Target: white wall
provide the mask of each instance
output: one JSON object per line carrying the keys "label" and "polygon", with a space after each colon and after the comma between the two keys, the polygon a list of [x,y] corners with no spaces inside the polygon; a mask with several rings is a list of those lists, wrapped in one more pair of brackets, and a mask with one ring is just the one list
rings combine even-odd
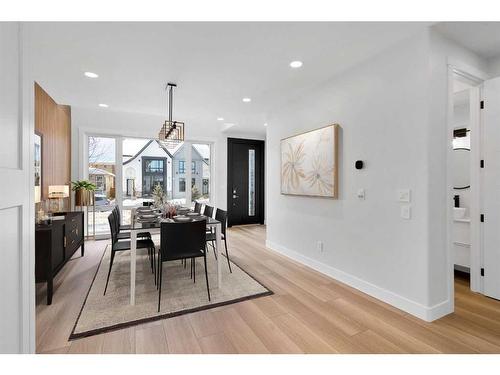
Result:
{"label": "white wall", "polygon": [[[267,242],[270,247],[424,319],[432,320],[453,310],[450,294],[446,235],[447,187],[447,64],[451,58],[479,69],[486,69],[486,63],[472,53],[447,40],[431,29],[389,49],[309,92],[304,92],[303,97],[275,111],[270,118],[267,132],[268,170]],[[334,122],[340,123],[339,200],[330,200],[280,195],[279,139]],[[400,204],[397,200],[397,190],[402,188],[412,189],[411,220],[400,218]],[[359,188],[366,189],[366,201],[357,200],[356,193]],[[366,168],[360,171],[354,169],[354,161],[365,160]],[[317,251],[317,241],[324,241],[324,253]]]}
{"label": "white wall", "polygon": [[[429,304],[428,297],[427,260],[428,256],[427,193],[429,183],[426,152],[427,118],[427,34],[422,34],[403,42],[309,92],[305,92],[302,98],[277,111],[270,117],[267,132],[267,172],[268,194],[267,240],[270,247],[293,256],[337,278],[400,307],[423,317]],[[280,139],[309,129],[313,129],[333,122],[340,123],[339,176],[339,199],[335,200],[280,195]],[[399,217],[401,204],[397,201],[397,191],[400,187],[412,189],[412,219],[407,221]],[[359,188],[366,189],[366,200],[360,201],[355,195]],[[365,168],[359,171],[353,167],[357,159],[365,161]],[[324,252],[320,253],[316,248],[317,241],[324,241]]]}
{"label": "white wall", "polygon": [[500,76],[500,56],[496,56],[487,60],[488,67],[488,71],[491,75],[491,77],[496,77]]}

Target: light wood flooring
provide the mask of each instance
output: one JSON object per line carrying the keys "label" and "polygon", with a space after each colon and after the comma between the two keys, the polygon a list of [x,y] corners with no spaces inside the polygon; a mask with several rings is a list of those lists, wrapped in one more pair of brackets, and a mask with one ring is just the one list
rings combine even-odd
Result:
{"label": "light wood flooring", "polygon": [[45,286],[37,285],[37,353],[500,353],[500,302],[470,292],[467,280],[456,279],[456,312],[433,323],[427,323],[310,269],[265,249],[265,226],[245,226],[230,229],[228,236],[230,255],[238,264],[274,291],[274,295],[163,320],[72,341],[68,339],[105,247],[106,241],[87,242],[85,258],[78,257],[68,263],[56,278],[53,305],[45,305]]}

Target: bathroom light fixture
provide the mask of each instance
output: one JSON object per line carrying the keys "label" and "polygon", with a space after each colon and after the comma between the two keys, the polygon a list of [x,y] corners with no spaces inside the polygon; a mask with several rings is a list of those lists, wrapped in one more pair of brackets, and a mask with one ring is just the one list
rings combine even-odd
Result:
{"label": "bathroom light fixture", "polygon": [[101,103],[100,102],[99,107],[105,108],[108,108],[110,106],[108,104]]}
{"label": "bathroom light fixture", "polygon": [[218,116],[217,121],[224,121],[224,118],[220,117],[219,118]]}
{"label": "bathroom light fixture", "polygon": [[290,67],[294,68],[298,68],[302,67],[303,64],[302,61],[301,61],[295,60],[297,61],[293,61],[290,63]]}
{"label": "bathroom light fixture", "polygon": [[91,72],[85,72],[84,75],[89,78],[98,78],[99,76],[98,74]]}
{"label": "bathroom light fixture", "polygon": [[241,100],[246,103],[247,103],[251,102],[251,98],[247,97],[245,97]]}

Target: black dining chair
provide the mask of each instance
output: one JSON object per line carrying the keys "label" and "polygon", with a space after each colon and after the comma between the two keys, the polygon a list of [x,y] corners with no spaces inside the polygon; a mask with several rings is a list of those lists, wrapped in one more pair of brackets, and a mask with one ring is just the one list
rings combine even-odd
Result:
{"label": "black dining chair", "polygon": [[[130,232],[126,231],[131,229],[131,225],[122,225],[121,222],[121,213],[118,206],[115,206],[115,207],[112,212],[115,216],[115,222],[117,233],[117,237],[119,240],[126,239],[130,239]],[[151,239],[151,234],[148,232],[140,232],[136,234],[138,239],[139,238]]]}
{"label": "black dining chair", "polygon": [[[224,242],[227,261],[230,272],[231,274],[232,272],[230,261],[228,253],[227,240],[226,232],[227,222],[227,212],[218,208],[215,215],[215,219],[221,223],[221,238]],[[211,242],[214,249],[214,253],[217,260],[216,248],[215,250],[214,242],[216,239],[215,233],[207,232],[206,237],[206,242]]]}
{"label": "black dining chair", "polygon": [[195,202],[194,211],[195,212],[201,214],[201,212],[202,204],[198,202]]}
{"label": "black dining chair", "polygon": [[211,218],[213,217],[213,213],[214,207],[207,205],[205,205],[203,215]]}
{"label": "black dining chair", "polygon": [[[111,213],[108,217],[108,222],[110,227],[111,235],[111,256],[110,263],[104,294],[105,296],[106,292],[115,255],[116,252],[130,250],[131,248],[131,241],[118,241],[116,229],[116,218],[115,214]],[[152,253],[155,258],[155,245],[151,239],[143,239],[136,242],[137,249],[148,249],[148,253]],[[155,281],[156,283],[156,273],[154,269]]]}
{"label": "black dining chair", "polygon": [[118,218],[119,229],[122,230],[129,230],[131,229],[131,225],[122,225],[121,222],[121,213],[120,209],[118,205],[117,204],[114,208],[115,213],[116,211],[117,220]]}
{"label": "black dining chair", "polygon": [[170,261],[192,259],[193,261],[192,270],[195,274],[195,259],[199,257],[203,257],[204,263],[206,284],[209,302],[211,300],[210,295],[207,267],[205,245],[205,238],[206,220],[197,220],[195,221],[182,223],[178,222],[161,222],[161,245],[158,252],[157,269],[158,280],[157,284],[159,292],[158,301],[158,312],[160,311],[161,297],[161,291],[163,272],[163,263]]}

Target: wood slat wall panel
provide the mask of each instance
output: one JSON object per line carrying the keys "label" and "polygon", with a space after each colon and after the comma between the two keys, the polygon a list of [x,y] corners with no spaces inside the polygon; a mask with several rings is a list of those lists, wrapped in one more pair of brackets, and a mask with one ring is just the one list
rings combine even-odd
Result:
{"label": "wood slat wall panel", "polygon": [[[71,180],[71,107],[66,105],[58,105],[42,87],[35,83],[35,131],[42,135],[42,200],[48,198],[48,185],[69,185]],[[70,206],[70,199],[65,203]]]}

